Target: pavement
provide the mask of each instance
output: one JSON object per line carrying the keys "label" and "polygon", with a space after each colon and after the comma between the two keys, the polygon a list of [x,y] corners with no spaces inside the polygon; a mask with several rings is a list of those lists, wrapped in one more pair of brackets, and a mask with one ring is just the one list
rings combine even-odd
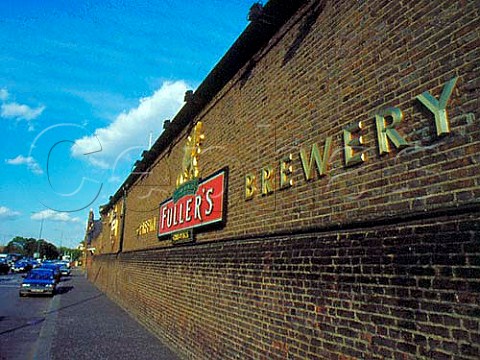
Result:
{"label": "pavement", "polygon": [[47,311],[34,354],[34,360],[99,359],[147,359],[176,360],[181,359],[143,327],[125,311],[109,299],[91,283],[87,279],[81,270],[72,270],[72,277],[62,278],[58,290],[59,294],[55,295]]}

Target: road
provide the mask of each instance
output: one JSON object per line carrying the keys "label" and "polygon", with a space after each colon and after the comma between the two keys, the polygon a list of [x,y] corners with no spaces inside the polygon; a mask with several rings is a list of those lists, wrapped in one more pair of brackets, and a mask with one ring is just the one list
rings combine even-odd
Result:
{"label": "road", "polygon": [[18,292],[22,279],[21,274],[0,275],[0,360],[59,360],[70,359],[81,360],[110,359],[121,360],[125,359],[146,360],[156,359],[169,360],[178,360],[178,356],[156,338],[88,281],[82,271],[77,269],[72,271],[72,276],[63,277],[57,288],[57,294],[53,297],[19,297]]}
{"label": "road", "polygon": [[29,359],[33,358],[36,348],[39,335],[47,313],[52,301],[51,297],[32,297],[20,298],[18,294],[18,290],[22,280],[21,274],[11,274],[7,275],[0,275],[0,359]]}

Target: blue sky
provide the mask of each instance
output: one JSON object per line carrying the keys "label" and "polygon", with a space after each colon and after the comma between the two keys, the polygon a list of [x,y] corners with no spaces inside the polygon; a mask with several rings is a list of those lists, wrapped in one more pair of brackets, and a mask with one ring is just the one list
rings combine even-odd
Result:
{"label": "blue sky", "polygon": [[88,211],[92,207],[98,217],[98,207],[108,201],[126,177],[133,164],[148,147],[151,133],[154,141],[161,133],[164,119],[172,118],[182,105],[185,91],[197,87],[247,26],[247,13],[253,1],[239,0],[178,1],[72,0],[1,0],[0,5],[0,121],[2,132],[0,168],[0,244],[4,245],[15,236],[38,237],[43,221],[42,237],[57,245],[74,247],[83,239]]}

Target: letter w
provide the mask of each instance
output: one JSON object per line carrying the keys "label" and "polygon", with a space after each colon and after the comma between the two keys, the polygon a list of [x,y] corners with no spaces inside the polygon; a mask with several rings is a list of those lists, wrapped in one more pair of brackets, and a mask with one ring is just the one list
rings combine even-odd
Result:
{"label": "letter w", "polygon": [[321,157],[320,152],[316,143],[312,145],[310,158],[307,161],[307,156],[306,152],[302,147],[300,150],[300,156],[305,177],[307,181],[313,179],[313,173],[312,169],[313,161],[315,161],[319,177],[327,175],[327,163],[330,156],[331,147],[332,141],[332,137],[328,137],[325,142],[323,153],[323,157]]}

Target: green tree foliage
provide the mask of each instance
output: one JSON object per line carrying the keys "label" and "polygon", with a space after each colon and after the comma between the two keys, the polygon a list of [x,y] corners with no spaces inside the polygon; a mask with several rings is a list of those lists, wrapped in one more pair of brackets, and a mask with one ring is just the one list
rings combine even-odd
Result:
{"label": "green tree foliage", "polygon": [[82,255],[82,250],[75,249],[71,249],[66,247],[61,247],[58,249],[61,255],[70,255],[70,259],[71,261],[75,261],[81,259]]}
{"label": "green tree foliage", "polygon": [[34,238],[27,238],[16,236],[4,247],[3,252],[6,253],[14,253],[19,254],[25,257],[33,257],[36,252],[40,252],[40,258],[53,259],[57,259],[63,255],[70,255],[72,261],[81,259],[82,255],[82,251],[77,249],[72,249],[65,247],[60,247],[58,248],[54,245],[42,239],[38,240]]}
{"label": "green tree foliage", "polygon": [[[34,249],[32,248],[36,246],[36,239],[32,238],[27,238],[16,236],[6,245],[4,251],[8,253],[16,253],[20,254],[24,256],[32,256],[36,248]],[[32,250],[33,249],[33,253]]]}
{"label": "green tree foliage", "polygon": [[60,254],[55,245],[52,244],[47,242],[42,242],[42,244],[40,252],[41,257],[45,257],[48,259],[58,259],[58,258]]}
{"label": "green tree foliage", "polygon": [[33,257],[38,250],[41,258],[45,257],[48,259],[55,259],[59,257],[59,252],[56,247],[56,246],[44,240],[38,240],[34,238],[27,238],[16,236],[5,246],[4,251],[6,253],[17,253],[25,257]]}

